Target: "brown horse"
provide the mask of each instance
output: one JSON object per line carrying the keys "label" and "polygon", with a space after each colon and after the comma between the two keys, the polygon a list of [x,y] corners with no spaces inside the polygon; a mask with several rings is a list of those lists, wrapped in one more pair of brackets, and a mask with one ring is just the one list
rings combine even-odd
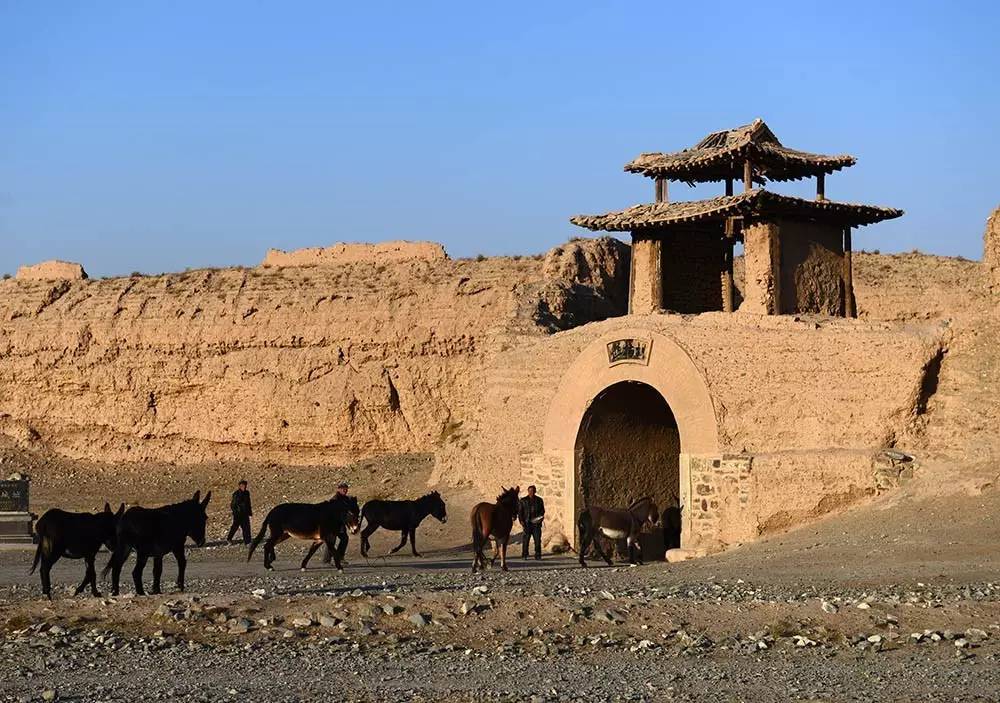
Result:
{"label": "brown horse", "polygon": [[611,566],[612,561],[602,548],[600,542],[600,535],[613,539],[626,539],[630,563],[636,563],[635,554],[639,554],[638,563],[642,564],[639,534],[645,526],[655,527],[661,519],[658,508],[650,497],[636,499],[626,510],[604,508],[595,506],[583,510],[578,519],[580,542],[578,554],[581,566],[586,567],[585,556],[592,543],[597,553]]}
{"label": "brown horse", "polygon": [[507,547],[518,506],[519,487],[507,489],[501,488],[501,493],[494,504],[482,502],[473,507],[471,516],[474,557],[472,572],[476,573],[479,567],[485,568],[485,556],[483,550],[485,542],[491,537],[495,540],[493,557],[491,561],[491,567],[500,556],[502,570],[507,571],[506,558]]}

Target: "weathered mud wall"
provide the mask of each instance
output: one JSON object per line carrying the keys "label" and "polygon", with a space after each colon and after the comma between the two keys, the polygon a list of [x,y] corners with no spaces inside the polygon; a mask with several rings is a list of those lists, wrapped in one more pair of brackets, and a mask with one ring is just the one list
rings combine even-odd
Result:
{"label": "weathered mud wall", "polygon": [[[718,457],[747,457],[752,463],[744,475],[738,466],[728,478],[710,465],[704,485],[705,517],[719,523],[719,538],[728,543],[744,541],[848,505],[876,491],[873,460],[878,450],[893,446],[919,412],[927,367],[941,350],[946,329],[939,324],[915,325],[839,319],[779,317],[709,313],[694,317],[648,316],[616,318],[539,340],[527,340],[494,359],[483,400],[482,432],[477,432],[466,461],[452,470],[474,476],[498,475],[498,480],[515,482],[524,462],[521,454],[543,452],[545,426],[561,384],[587,383],[587,378],[566,378],[568,364],[594,343],[602,346],[620,330],[639,329],[662,334],[682,349],[707,387],[718,436]],[[573,484],[572,478],[551,470],[552,486]],[[685,427],[679,428],[683,447]]]}
{"label": "weathered mud wall", "polygon": [[[152,459],[182,462],[228,459],[275,460],[290,463],[338,462],[372,454],[461,448],[465,429],[477,417],[483,373],[493,355],[512,345],[516,336],[545,334],[537,319],[557,313],[581,324],[605,297],[584,281],[579,267],[565,265],[547,277],[542,257],[477,261],[411,259],[385,264],[378,258],[341,265],[240,270],[205,270],[159,276],[82,281],[4,281],[0,292],[0,430],[22,438],[33,432],[36,444],[73,457],[108,461]],[[618,257],[582,257],[588,264],[587,280],[622,280]],[[608,301],[602,315],[620,312]]]}
{"label": "weathered mud wall", "polygon": [[384,265],[399,262],[418,260],[434,262],[446,259],[447,255],[442,245],[432,242],[391,241],[378,243],[341,243],[328,247],[307,248],[290,251],[269,249],[261,265],[263,267],[336,266],[355,264],[369,264]]}
{"label": "weathered mud wall", "polygon": [[55,260],[51,260],[32,265],[20,266],[15,277],[19,280],[41,280],[45,281],[66,280],[79,280],[89,278],[81,265],[77,263]]}
{"label": "weathered mud wall", "polygon": [[781,311],[786,314],[809,312],[833,316],[842,314],[845,302],[843,279],[843,234],[841,229],[835,226],[800,222],[792,220],[782,220],[779,225],[781,272]]}
{"label": "weathered mud wall", "polygon": [[[536,451],[548,405],[567,366],[591,339],[626,321],[617,318],[579,328],[584,323],[625,312],[630,249],[615,239],[570,242],[542,257],[456,261],[440,258],[222,270],[103,280],[10,280],[0,283],[0,432],[19,444],[101,462],[149,459],[182,463],[232,459],[304,464],[338,463],[378,454],[417,451],[435,454],[435,481],[470,482],[493,491],[500,482],[519,480],[524,451]],[[643,320],[684,346],[712,390],[722,451],[732,456],[753,455],[751,472],[733,462],[732,481],[712,500],[737,506],[751,500],[756,510],[724,513],[723,528],[738,540],[822,514],[871,491],[871,452],[893,443],[913,418],[924,368],[937,347],[937,332],[913,325],[981,305],[986,295],[980,263],[914,254],[891,256],[857,253],[855,282],[861,321],[747,315],[647,316]]]}
{"label": "weathered mud wall", "polygon": [[991,215],[987,222],[984,237],[984,257],[983,262],[986,269],[985,273],[988,287],[994,294],[1000,294],[1000,206]]}
{"label": "weathered mud wall", "polygon": [[663,279],[662,290],[664,309],[682,313],[699,313],[707,311],[717,311],[722,309],[721,275],[722,271],[723,248],[718,231],[693,231],[677,232],[665,239],[663,243],[661,271]]}

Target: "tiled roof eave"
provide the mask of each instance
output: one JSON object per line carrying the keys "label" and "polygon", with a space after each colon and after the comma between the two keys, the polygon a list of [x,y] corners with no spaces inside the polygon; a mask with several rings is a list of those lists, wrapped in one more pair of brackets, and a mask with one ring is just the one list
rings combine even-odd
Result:
{"label": "tiled roof eave", "polygon": [[904,212],[898,209],[831,201],[815,201],[772,193],[763,189],[759,189],[737,195],[698,201],[682,201],[671,203],[651,203],[601,215],[582,215],[569,219],[574,224],[592,230],[615,231],[631,231],[717,220],[730,216],[759,217],[804,217],[843,222],[846,226],[861,226],[901,216]]}

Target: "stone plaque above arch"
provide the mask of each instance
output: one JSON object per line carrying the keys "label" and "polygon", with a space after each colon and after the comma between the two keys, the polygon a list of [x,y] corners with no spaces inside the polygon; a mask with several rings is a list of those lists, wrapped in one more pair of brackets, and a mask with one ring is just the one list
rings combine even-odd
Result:
{"label": "stone plaque above arch", "polygon": [[[668,336],[640,329],[624,328],[608,332],[584,348],[563,374],[556,394],[549,408],[543,436],[543,452],[570,452],[574,450],[580,423],[591,402],[605,388],[622,381],[637,381],[652,386],[664,397],[675,416],[680,434],[681,452],[694,455],[716,455],[719,451],[717,420],[713,401],[703,376],[686,352]],[[619,342],[619,355],[632,355],[637,358],[614,358],[610,350]],[[640,353],[636,349],[635,340],[646,342]],[[632,350],[626,351],[625,340],[633,341]]]}

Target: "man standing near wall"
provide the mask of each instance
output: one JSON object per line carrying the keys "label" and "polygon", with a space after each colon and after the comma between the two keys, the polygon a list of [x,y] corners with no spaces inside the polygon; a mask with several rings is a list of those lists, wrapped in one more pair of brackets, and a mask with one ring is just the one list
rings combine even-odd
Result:
{"label": "man standing near wall", "polygon": [[[348,544],[348,533],[345,525],[342,529],[337,542],[337,550],[339,558],[342,563],[346,563],[344,559]],[[349,484],[343,480],[338,483],[335,496],[347,496],[349,492]],[[324,563],[330,563],[332,555],[328,547],[324,555]]]}
{"label": "man standing near wall", "polygon": [[529,543],[530,539],[534,537],[535,549],[535,560],[541,560],[541,542],[542,524],[545,512],[543,499],[536,495],[536,487],[532,485],[527,488],[527,495],[519,500],[518,520],[523,529],[522,546],[522,559],[528,559]]}
{"label": "man standing near wall", "polygon": [[237,528],[241,529],[244,544],[249,544],[251,540],[251,530],[250,519],[252,515],[251,499],[246,479],[239,481],[237,490],[233,494],[231,500],[232,523],[227,538],[227,542],[232,541]]}

